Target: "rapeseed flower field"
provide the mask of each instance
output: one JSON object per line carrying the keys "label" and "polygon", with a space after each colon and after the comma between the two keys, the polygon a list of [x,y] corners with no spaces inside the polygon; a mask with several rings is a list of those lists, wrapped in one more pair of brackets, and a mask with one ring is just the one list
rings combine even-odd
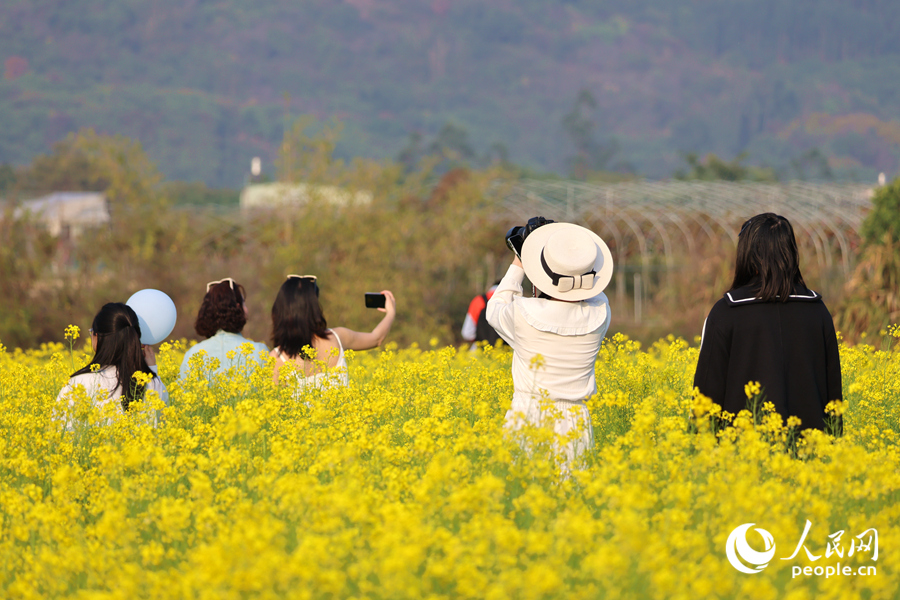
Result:
{"label": "rapeseed flower field", "polygon": [[[269,365],[210,379],[199,357],[186,380],[177,380],[184,345],[164,344],[159,354],[160,374],[170,392],[170,405],[150,396],[130,411],[101,414],[83,396],[61,417],[55,399],[69,374],[88,361],[75,328],[66,331],[68,342],[27,351],[0,349],[0,596],[5,598],[152,599],[345,598],[683,598],[894,599],[900,594],[900,352],[863,346],[841,347],[845,401],[829,408],[844,419],[844,437],[805,434],[772,413],[752,381],[746,389],[755,410],[736,414],[724,430],[717,407],[690,392],[697,349],[672,336],[645,349],[617,334],[605,342],[596,365],[599,392],[589,401],[597,444],[581,464],[559,464],[549,432],[531,429],[513,440],[501,427],[512,396],[509,350],[490,347],[474,352],[451,348],[393,348],[349,356],[351,387],[303,391],[273,384]],[[726,555],[735,529],[747,523],[767,533],[747,531],[741,558],[774,552],[766,566],[750,563],[751,573],[740,572]]]}

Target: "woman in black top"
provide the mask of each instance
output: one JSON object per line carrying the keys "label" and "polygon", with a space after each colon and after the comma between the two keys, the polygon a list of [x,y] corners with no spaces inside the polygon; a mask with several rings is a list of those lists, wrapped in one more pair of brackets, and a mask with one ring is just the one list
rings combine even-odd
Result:
{"label": "woman in black top", "polygon": [[[704,325],[700,353],[693,386],[733,415],[748,407],[744,386],[751,381],[759,382],[764,401],[771,402],[785,421],[791,416],[799,417],[802,428],[826,429],[825,408],[828,402],[842,399],[840,360],[833,320],[819,294],[807,288],[800,271],[797,247],[793,230],[788,220],[772,213],[763,213],[746,221],[739,235],[734,281],[729,291],[713,306]],[[841,424],[839,420],[829,430],[840,433]]]}

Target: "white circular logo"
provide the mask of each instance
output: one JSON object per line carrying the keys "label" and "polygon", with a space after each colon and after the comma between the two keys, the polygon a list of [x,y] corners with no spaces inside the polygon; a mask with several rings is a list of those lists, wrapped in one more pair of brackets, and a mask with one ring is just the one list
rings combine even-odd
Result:
{"label": "white circular logo", "polygon": [[[734,529],[729,536],[726,543],[726,555],[732,566],[739,571],[748,574],[753,574],[762,571],[774,557],[775,551],[775,545],[773,537],[768,531],[760,528],[754,528],[763,539],[765,546],[765,551],[759,552],[749,546],[746,539],[746,533],[755,523],[746,523]],[[752,565],[750,568],[746,564]]]}

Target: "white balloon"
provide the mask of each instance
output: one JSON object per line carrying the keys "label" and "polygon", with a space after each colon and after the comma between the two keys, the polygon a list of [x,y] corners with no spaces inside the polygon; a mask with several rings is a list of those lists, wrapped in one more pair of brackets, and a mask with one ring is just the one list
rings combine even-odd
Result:
{"label": "white balloon", "polygon": [[168,295],[161,291],[154,289],[144,289],[133,294],[126,302],[137,314],[141,331],[141,343],[147,345],[154,345],[162,341],[171,334],[177,319],[177,311],[174,303]]}

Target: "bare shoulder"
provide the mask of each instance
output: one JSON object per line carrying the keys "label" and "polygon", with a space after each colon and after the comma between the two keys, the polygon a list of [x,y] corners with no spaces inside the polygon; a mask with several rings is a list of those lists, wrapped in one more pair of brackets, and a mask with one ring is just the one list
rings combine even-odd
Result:
{"label": "bare shoulder", "polygon": [[342,340],[344,340],[356,333],[354,331],[344,327],[334,327],[329,330],[329,335],[332,339],[335,335]]}

